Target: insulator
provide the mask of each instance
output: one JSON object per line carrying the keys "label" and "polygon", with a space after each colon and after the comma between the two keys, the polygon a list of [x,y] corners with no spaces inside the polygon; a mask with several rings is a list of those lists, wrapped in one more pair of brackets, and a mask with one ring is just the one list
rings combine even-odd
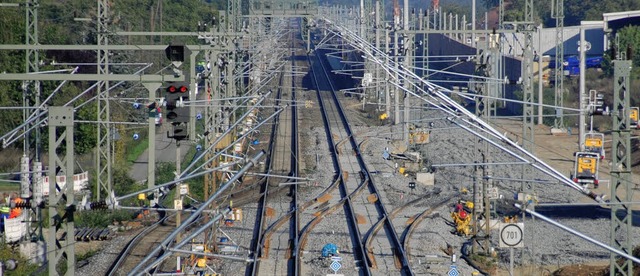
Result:
{"label": "insulator", "polygon": [[30,191],[31,177],[29,169],[29,165],[30,161],[28,156],[23,156],[21,159],[21,173],[20,177],[21,183],[20,192],[21,190],[20,197],[25,198],[30,197]]}
{"label": "insulator", "polygon": [[101,202],[96,202],[90,203],[90,209],[93,210],[104,210],[108,209],[108,207],[105,201],[99,201]]}
{"label": "insulator", "polygon": [[23,199],[23,201],[22,202],[14,203],[10,204],[12,205],[12,208],[16,208],[23,209],[31,208],[31,204],[29,200]]}
{"label": "insulator", "polygon": [[36,205],[40,205],[43,201],[43,179],[41,169],[42,171],[42,163],[40,162],[34,162],[32,167],[33,175],[33,200],[35,201]]}

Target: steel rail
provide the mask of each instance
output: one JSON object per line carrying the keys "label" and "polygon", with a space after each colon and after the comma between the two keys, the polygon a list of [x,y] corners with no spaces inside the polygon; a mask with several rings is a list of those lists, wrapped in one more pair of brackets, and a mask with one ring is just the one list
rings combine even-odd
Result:
{"label": "steel rail", "polygon": [[411,238],[415,230],[420,224],[430,213],[444,205],[448,203],[450,200],[459,195],[454,195],[437,203],[430,208],[426,209],[422,212],[416,216],[412,218],[414,220],[410,224],[405,230],[402,237],[403,247],[408,257],[412,255],[410,255],[411,248],[409,243],[412,239]]}
{"label": "steel rail", "polygon": [[[352,236],[352,242],[355,246],[354,251],[354,259],[364,275],[371,275],[370,267],[362,241],[362,238],[356,222],[355,213],[350,198],[347,193],[341,167],[338,159],[338,155],[335,142],[331,134],[329,120],[327,116],[328,112],[322,97],[317,74],[314,69],[310,66],[312,80],[316,86],[316,94],[320,108],[322,120],[325,127],[325,132],[329,145],[329,149],[336,174],[334,178],[338,184],[337,186],[341,192],[342,198],[338,203],[318,213],[317,217],[304,227],[300,239],[300,244],[297,250],[297,257],[305,244],[311,229],[321,221],[323,217],[327,216],[340,207],[344,207],[345,215],[350,232]],[[310,55],[307,55],[307,59],[310,65],[314,64],[313,63]],[[315,54],[321,66],[322,60],[318,57],[316,52]],[[325,78],[327,76],[325,71]]]}
{"label": "steel rail", "polygon": [[136,235],[133,239],[131,239],[119,254],[116,259],[108,269],[105,275],[115,275],[116,271],[120,268],[122,264],[132,249],[147,235],[154,230],[165,221],[166,221],[168,217],[162,219],[147,227],[142,231]]}
{"label": "steel rail", "polygon": [[[440,108],[449,113],[455,118],[467,118],[481,128],[486,132],[491,134],[510,146],[515,148],[524,155],[534,160],[533,166],[539,169],[543,168],[552,174],[549,174],[564,184],[581,192],[596,201],[600,202],[604,202],[602,196],[576,184],[530,152],[526,150],[509,139],[490,125],[461,106],[456,102],[444,94],[444,92],[453,93],[448,89],[442,87],[423,79],[412,72],[406,69],[404,65],[399,65],[399,69],[391,68],[394,63],[388,60],[380,60],[388,55],[381,51],[349,30],[324,18],[324,20],[337,29],[340,36],[351,41],[351,45],[361,45],[360,49],[374,62],[380,64],[386,72],[397,72],[399,77],[408,82],[415,87],[420,94],[414,92],[396,84],[399,88],[410,94],[428,102],[433,105]],[[421,96],[426,96],[431,98],[448,106],[450,110],[444,110],[444,106],[436,105]],[[328,31],[334,32],[332,29]]]}
{"label": "steel rail", "polygon": [[255,155],[255,157],[247,162],[239,172],[232,177],[224,184],[188,218],[178,227],[164,240],[162,241],[160,245],[153,249],[146,258],[141,261],[128,275],[135,275],[139,270],[148,271],[154,264],[148,266],[143,269],[143,266],[155,255],[159,253],[162,249],[167,247],[169,243],[191,223],[227,189],[231,186],[247,171],[254,165],[258,163],[258,160],[262,158],[265,153],[262,151]]}
{"label": "steel rail", "polygon": [[[257,261],[249,263],[246,271],[248,275],[258,275],[260,262],[258,261],[264,253],[264,242],[265,230],[263,232],[267,206],[267,201],[269,193],[269,176],[266,175],[260,186],[260,196],[258,200],[258,207],[256,215],[256,220],[250,247],[252,249],[250,256]],[[278,133],[278,128],[280,124],[280,118],[281,112],[274,119],[271,128],[270,139],[269,137],[268,153],[265,160],[265,173],[268,174],[271,170],[273,165],[272,159],[274,155],[276,141]],[[275,111],[280,104],[282,93],[283,74],[280,74],[278,89],[275,96]]]}
{"label": "steel rail", "polygon": [[[300,260],[297,249],[299,245],[300,221],[300,212],[298,209],[298,185],[291,185],[290,192],[292,199],[290,208],[293,213],[291,217],[290,230],[290,239],[292,242],[290,246],[291,257],[288,266],[289,275],[301,276],[301,267]],[[300,173],[298,161],[299,153],[299,142],[298,119],[298,110],[297,105],[293,104],[291,107],[291,132],[290,151],[291,155],[290,160],[290,175],[293,177],[298,177]],[[297,100],[297,94],[295,82],[296,78],[295,75],[291,75],[291,100],[295,103]],[[295,67],[295,52],[292,52],[290,59],[292,68]],[[294,33],[290,32],[291,47],[295,47]],[[298,18],[300,27],[302,27],[302,20]],[[302,40],[302,29],[300,32],[300,37]],[[292,182],[296,180],[289,180]]]}
{"label": "steel rail", "polygon": [[[351,146],[354,151],[358,163],[362,170],[360,171],[365,175],[364,179],[368,179],[368,186],[372,194],[379,195],[379,193],[374,181],[371,177],[369,171],[360,151],[359,147],[349,123],[343,108],[337,96],[333,84],[330,80],[328,83],[333,91],[331,94],[333,100],[342,121],[343,126],[347,133]],[[413,275],[412,271],[404,250],[396,232],[392,222],[384,205],[380,200],[377,200],[375,205],[379,212],[381,212],[382,218],[386,232],[391,236],[391,241],[394,247],[394,254],[400,263],[400,268],[402,272],[409,275]],[[319,57],[320,65],[323,69],[325,76],[330,79],[323,63]]]}

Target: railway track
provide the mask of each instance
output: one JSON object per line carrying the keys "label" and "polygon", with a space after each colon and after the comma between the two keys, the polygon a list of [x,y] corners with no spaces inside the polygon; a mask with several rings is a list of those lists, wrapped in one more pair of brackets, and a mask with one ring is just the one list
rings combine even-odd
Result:
{"label": "railway track", "polygon": [[[357,270],[364,275],[372,275],[371,269],[377,269],[376,255],[387,259],[388,252],[376,251],[371,247],[367,247],[366,240],[379,240],[377,245],[387,242],[387,251],[393,252],[392,259],[384,261],[388,273],[394,274],[390,267],[395,267],[398,274],[411,275],[411,270],[403,248],[376,187],[371,178],[354,136],[322,59],[317,52],[315,56],[309,56],[309,64],[317,64],[312,71],[317,90],[318,103],[320,107],[333,162],[334,169],[336,173],[334,181],[317,197],[301,206],[303,210],[319,203],[322,207],[320,211],[316,212],[313,219],[302,229],[299,251],[304,251],[306,244],[313,229],[327,216],[342,211],[347,219],[348,231],[352,241],[353,252],[351,261],[355,264]],[[381,225],[385,230],[385,237],[377,237],[373,231],[376,225]],[[341,144],[347,145],[346,140],[352,150],[341,151]],[[320,83],[326,83],[329,91],[323,92]],[[329,202],[338,191],[337,202]],[[362,227],[365,231],[360,230],[359,224],[368,224],[369,227]],[[354,172],[358,177],[349,178],[349,172]],[[365,212],[368,216],[360,214]]]}
{"label": "railway track", "polygon": [[[394,228],[393,221],[402,210],[425,199],[416,199],[388,213],[383,201],[384,195],[379,192],[360,153],[360,146],[348,122],[321,56],[316,52],[316,56],[307,56],[307,63],[316,65],[309,76],[316,87],[315,96],[318,101],[335,173],[331,182],[326,184],[312,199],[300,197],[299,185],[292,179],[285,181],[264,176],[250,186],[242,186],[222,197],[226,200],[232,198],[235,206],[257,204],[254,229],[249,246],[249,258],[257,261],[247,263],[244,275],[314,275],[318,273],[303,255],[310,253],[305,248],[309,241],[317,247],[318,238],[313,235],[315,228],[329,217],[338,217],[343,226],[331,221],[336,226],[328,228],[338,233],[342,227],[351,244],[340,249],[346,269],[351,264],[360,275],[413,275],[408,256],[411,237],[414,231],[432,210],[449,201],[439,202],[411,217],[406,227]],[[264,174],[274,173],[296,177],[300,176],[298,161],[299,152],[298,111],[296,104],[292,104],[272,123]],[[130,261],[134,265],[145,256],[127,257],[146,250],[139,244],[147,244],[146,240],[161,241],[163,237],[141,234],[128,246],[108,275],[116,275],[120,271],[130,271],[126,267]],[[297,103],[296,76],[291,74],[290,84],[286,82],[287,73],[281,72],[274,101],[277,107],[288,101]],[[148,228],[144,233],[157,233],[166,236],[171,230],[161,233],[158,225]],[[292,54],[290,72],[296,65],[295,55],[305,55],[301,50]],[[290,40],[292,49],[296,48],[295,40],[291,31]],[[157,242],[148,244],[146,251],[156,246]],[[271,262],[266,270],[261,267],[264,262]],[[282,92],[284,87],[290,87],[287,94]],[[275,181],[280,182],[285,185],[274,185]],[[290,156],[284,158],[284,152]],[[321,90],[321,83],[326,86]]]}
{"label": "railway track", "polygon": [[149,251],[154,248],[175,229],[175,215],[171,215],[159,220],[141,231],[125,246],[116,259],[109,268],[105,274],[106,275],[126,275],[139,263],[146,257]]}
{"label": "railway track", "polygon": [[[321,187],[314,187],[316,196],[311,198],[300,197],[299,185],[285,185],[292,181],[277,180],[281,185],[273,185],[268,176],[261,179],[258,186],[246,187],[231,194],[235,206],[257,203],[253,237],[249,246],[250,258],[257,260],[246,265],[245,275],[317,275],[316,264],[310,263],[307,254],[319,249],[317,233],[327,229],[315,230],[316,226],[325,222],[327,217],[339,217],[340,223],[331,220],[330,232],[339,232],[342,227],[350,241],[350,246],[341,246],[344,268],[351,266],[362,275],[373,275],[388,274],[413,275],[405,249],[409,250],[411,237],[414,231],[433,209],[446,203],[449,199],[430,205],[424,211],[416,212],[414,208],[407,223],[396,217],[407,207],[417,203],[424,199],[414,200],[388,213],[383,202],[385,195],[380,193],[371,178],[354,135],[350,127],[324,64],[320,56],[307,56],[308,63],[316,65],[308,77],[316,84],[315,98],[317,98],[332,158],[335,174],[332,180]],[[296,104],[281,113],[271,126],[268,150],[269,154],[265,164],[265,173],[275,173],[295,177],[299,175],[297,122],[298,118]],[[295,76],[291,76],[291,83],[285,82],[285,74],[281,74],[275,99],[276,107],[285,101],[297,102]],[[313,244],[312,251],[306,251],[307,244]],[[281,90],[290,87],[288,95]],[[393,222],[394,218],[399,227],[394,229]],[[290,156],[285,158],[282,152],[288,152]],[[296,64],[292,55],[292,68]]]}
{"label": "railway track", "polygon": [[[282,183],[274,184],[280,180],[267,176],[260,186],[256,221],[251,246],[253,254],[259,261],[248,264],[245,275],[297,275],[297,259],[292,255],[294,246],[297,242],[298,225],[296,208],[298,195],[296,181],[290,178]],[[289,105],[286,110],[280,114],[272,126],[269,145],[269,156],[265,163],[266,173],[277,173],[294,177],[298,176],[297,158],[298,154],[298,134],[296,96],[296,91],[294,87],[294,77],[288,78],[287,71],[292,71],[294,59],[291,55],[291,69],[286,66],[280,77],[275,103],[277,107],[284,101],[290,101],[294,104]],[[261,263],[270,261],[276,260],[268,265],[269,269],[261,269]],[[294,45],[294,33],[290,32],[289,36],[290,44]],[[269,219],[275,217],[276,213],[282,214],[278,219]],[[284,191],[288,191],[287,195],[283,195]],[[276,242],[271,243],[275,236]],[[271,252],[277,256],[270,256]],[[286,225],[286,229],[280,229]]]}

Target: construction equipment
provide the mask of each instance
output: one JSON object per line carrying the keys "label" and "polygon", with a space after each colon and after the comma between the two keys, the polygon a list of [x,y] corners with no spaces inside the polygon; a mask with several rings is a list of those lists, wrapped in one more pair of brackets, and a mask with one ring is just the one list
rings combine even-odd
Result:
{"label": "construction equipment", "polygon": [[409,134],[409,144],[424,144],[429,143],[430,130],[426,128],[420,128],[413,124],[409,124],[408,126]]}
{"label": "construction equipment", "polygon": [[456,204],[454,211],[451,214],[456,230],[455,232],[459,235],[467,236],[471,233],[471,229],[470,225],[471,221],[471,214],[464,210],[463,204]]}
{"label": "construction equipment", "polygon": [[630,112],[630,126],[628,126],[632,129],[637,129],[638,127],[640,111],[640,108],[638,107],[631,107]]}
{"label": "construction equipment", "polygon": [[604,142],[604,134],[600,133],[598,133],[590,132],[585,134],[584,144],[583,151],[588,152],[596,153],[600,155],[600,159],[604,159],[605,155]]}
{"label": "construction equipment", "polygon": [[574,172],[572,176],[573,181],[580,184],[593,184],[597,188],[599,183],[598,176],[599,162],[600,158],[599,154],[591,152],[575,152],[575,161]]}

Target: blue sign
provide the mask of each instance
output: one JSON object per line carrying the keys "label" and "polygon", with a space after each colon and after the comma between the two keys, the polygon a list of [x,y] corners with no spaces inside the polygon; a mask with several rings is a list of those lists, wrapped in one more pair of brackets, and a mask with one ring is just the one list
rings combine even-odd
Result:
{"label": "blue sign", "polygon": [[330,267],[334,272],[334,274],[338,272],[337,271],[341,268],[341,264],[339,262],[335,261],[333,261],[330,266]]}
{"label": "blue sign", "polygon": [[456,265],[452,265],[451,264],[450,269],[447,275],[450,276],[459,276],[460,274],[460,273],[457,269]]}

